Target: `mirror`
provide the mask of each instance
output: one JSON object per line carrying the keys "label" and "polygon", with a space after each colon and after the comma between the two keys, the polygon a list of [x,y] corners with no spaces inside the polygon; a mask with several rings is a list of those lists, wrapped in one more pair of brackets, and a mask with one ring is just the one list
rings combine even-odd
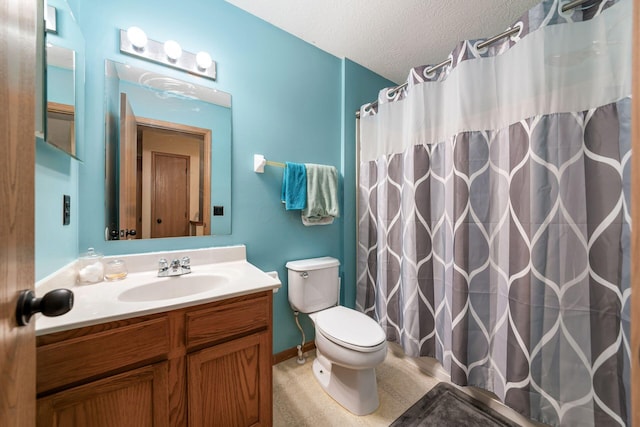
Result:
{"label": "mirror", "polygon": [[75,123],[75,79],[74,75],[75,51],[55,45],[50,42],[46,42],[46,49],[47,67],[46,65],[47,87],[46,141],[71,155],[76,156]]}
{"label": "mirror", "polygon": [[105,143],[106,179],[105,184],[106,210],[105,239],[112,240],[199,236],[230,233],[231,94],[184,81],[129,65],[107,60],[105,64],[105,82],[106,124]]}
{"label": "mirror", "polygon": [[75,158],[79,158],[79,143],[82,130],[82,112],[84,85],[84,40],[79,27],[73,16],[70,8],[65,0],[49,0],[45,10],[46,33],[45,38],[45,61],[46,87],[45,91],[46,107],[43,134],[45,141]]}

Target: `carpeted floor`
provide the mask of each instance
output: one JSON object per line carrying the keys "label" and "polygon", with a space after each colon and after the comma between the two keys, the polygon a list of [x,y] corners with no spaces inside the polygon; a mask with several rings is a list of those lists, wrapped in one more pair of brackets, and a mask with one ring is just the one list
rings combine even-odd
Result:
{"label": "carpeted floor", "polygon": [[[313,376],[311,366],[316,352],[309,352],[307,362],[300,366],[294,357],[273,367],[273,426],[311,426],[315,427],[334,426],[346,427],[355,426],[388,426],[441,381],[424,373],[425,369],[420,369],[420,360],[405,357],[391,344],[386,360],[376,369],[380,402],[379,408],[372,414],[365,416],[355,416],[343,408],[324,392]],[[523,417],[494,401],[490,406],[509,418],[515,419],[517,425],[534,426],[538,424],[526,422]],[[483,399],[485,403],[490,400],[487,394]]]}

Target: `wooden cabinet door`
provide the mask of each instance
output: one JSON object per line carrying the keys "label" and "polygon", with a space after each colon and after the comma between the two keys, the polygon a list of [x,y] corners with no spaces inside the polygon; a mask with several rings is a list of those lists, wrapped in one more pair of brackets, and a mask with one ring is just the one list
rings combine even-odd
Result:
{"label": "wooden cabinet door", "polygon": [[157,427],[168,426],[168,362],[162,362],[109,377],[38,399],[37,404],[37,427],[139,427],[152,426]]}
{"label": "wooden cabinet door", "polygon": [[268,426],[272,425],[272,395],[271,339],[268,331],[244,337],[190,354],[187,361],[188,418],[190,427],[205,427],[222,426],[227,427]]}

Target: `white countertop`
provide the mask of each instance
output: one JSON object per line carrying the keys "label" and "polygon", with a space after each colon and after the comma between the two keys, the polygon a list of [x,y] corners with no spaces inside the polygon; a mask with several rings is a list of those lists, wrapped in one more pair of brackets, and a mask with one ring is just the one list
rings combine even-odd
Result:
{"label": "white countertop", "polygon": [[[267,290],[275,290],[281,286],[279,279],[271,276],[246,261],[244,246],[226,248],[211,248],[206,250],[169,252],[115,257],[109,257],[105,260],[116,258],[135,265],[125,279],[117,281],[83,285],[60,286],[60,282],[49,277],[41,286],[36,286],[36,293],[40,298],[47,290],[57,287],[64,287],[74,292],[74,305],[71,311],[59,317],[45,317],[40,314],[36,315],[36,335],[43,335],[102,323],[172,310]],[[157,278],[157,269],[140,271],[148,262],[140,268],[140,260],[157,260],[161,256],[169,259],[173,256],[178,257],[183,255],[192,256],[192,273],[181,276],[161,278]],[[154,299],[153,286],[159,285],[166,289],[167,285],[179,288],[191,280],[208,281],[212,276],[220,279],[220,283],[216,282],[208,289],[185,296]],[[145,285],[151,290],[147,301],[130,301],[123,297],[122,292]],[[229,249],[235,253],[230,257],[228,252],[223,253],[223,249]],[[62,273],[57,276],[69,278],[69,273]]]}

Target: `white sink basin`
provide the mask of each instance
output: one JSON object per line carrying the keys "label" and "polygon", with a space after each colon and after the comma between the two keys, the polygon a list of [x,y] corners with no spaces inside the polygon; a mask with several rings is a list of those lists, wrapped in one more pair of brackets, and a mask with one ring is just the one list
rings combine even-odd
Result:
{"label": "white sink basin", "polygon": [[118,295],[118,300],[126,302],[140,302],[165,300],[179,298],[202,293],[210,291],[216,288],[223,287],[229,283],[229,279],[225,276],[213,274],[200,274],[198,275],[189,274],[181,276],[160,278],[158,280],[129,288]]}

